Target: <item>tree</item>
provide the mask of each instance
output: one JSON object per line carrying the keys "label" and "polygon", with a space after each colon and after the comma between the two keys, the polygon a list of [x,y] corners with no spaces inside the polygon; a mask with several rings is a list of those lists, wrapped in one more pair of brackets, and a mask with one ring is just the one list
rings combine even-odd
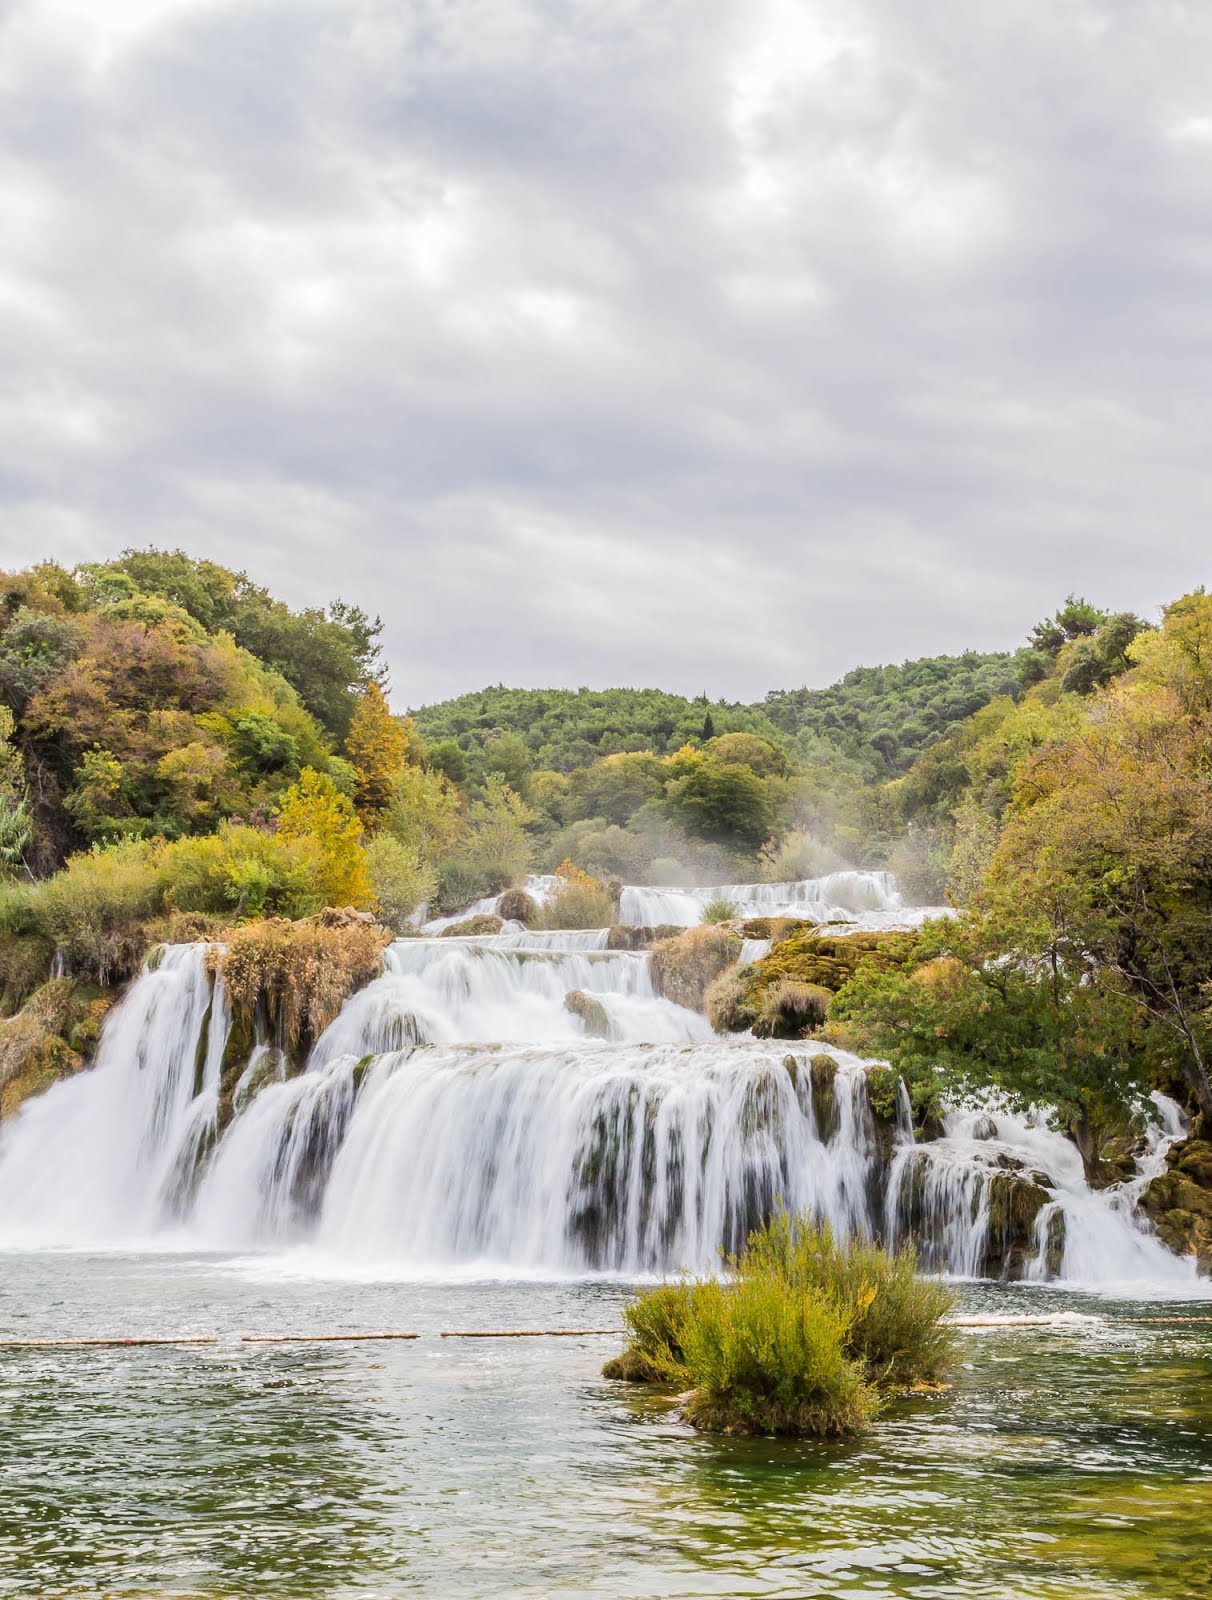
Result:
{"label": "tree", "polygon": [[1212,598],[1195,594],[1169,608],[1160,634],[1146,636],[1131,647],[1140,665],[1095,697],[1089,713],[1067,738],[1037,751],[1016,773],[1012,806],[990,869],[989,886],[1044,915],[1061,899],[1076,939],[1098,972],[1110,975],[1143,1007],[1176,1074],[1183,1077],[1206,1122],[1212,1128],[1211,1043],[1201,992],[1212,938],[1212,676]]}
{"label": "tree", "polygon": [[690,762],[680,753],[672,759],[674,770],[680,772],[668,786],[665,803],[671,817],[690,832],[702,838],[737,844],[756,851],[771,835],[775,815],[766,783],[747,766],[719,762],[700,756]]}
{"label": "tree", "polygon": [[862,969],[837,993],[829,1015],[848,1047],[885,1056],[923,1098],[996,1090],[1018,1109],[1044,1111],[1074,1138],[1091,1175],[1096,1175],[1107,1139],[1123,1130],[1149,1078],[1141,1013],[1130,997],[1085,951],[1080,916],[1071,921],[1064,907],[1075,898],[1059,893],[1047,918],[1034,908],[1026,915],[1011,897],[954,921],[928,923],[914,941],[913,956],[901,970]]}
{"label": "tree", "polygon": [[327,905],[365,907],[373,903],[374,891],[368,875],[366,855],[361,843],[363,827],[350,802],[337,789],[330,778],[306,767],[298,780],[284,795],[278,815],[278,835],[287,842],[311,842],[321,859],[321,884]]}
{"label": "tree", "polygon": [[381,689],[376,683],[371,683],[359,699],[346,743],[347,755],[355,770],[355,802],[358,813],[367,828],[373,830],[393,798],[398,775],[406,763],[408,741],[405,732],[391,713]]}

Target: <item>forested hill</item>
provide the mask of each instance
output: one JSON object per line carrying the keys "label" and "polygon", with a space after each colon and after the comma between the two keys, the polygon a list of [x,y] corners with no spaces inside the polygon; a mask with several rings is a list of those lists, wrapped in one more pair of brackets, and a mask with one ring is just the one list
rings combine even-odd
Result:
{"label": "forested hill", "polygon": [[788,744],[805,759],[844,763],[877,780],[906,771],[924,748],[998,696],[1017,692],[1017,653],[944,655],[893,666],[857,668],[830,688],[773,691],[758,705],[691,699],[653,689],[529,690],[490,687],[412,712],[426,744],[454,740],[473,762],[487,743],[509,733],[521,737],[536,768],[570,772],[608,754],[648,749],[662,755],[715,734],[747,731]]}
{"label": "forested hill", "polygon": [[824,741],[880,779],[906,771],[925,748],[994,699],[1019,693],[1021,652],[976,653],[970,651],[958,656],[939,656],[893,665],[856,668],[827,689],[772,690],[758,708],[783,733],[795,741],[802,756],[811,757],[813,740]]}
{"label": "forested hill", "polygon": [[512,690],[500,684],[411,712],[426,745],[455,740],[473,762],[486,743],[496,741],[501,734],[513,734],[523,739],[535,768],[565,772],[575,771],[606,755],[651,750],[659,756],[727,732],[749,732],[777,740],[779,734],[761,708],[689,698],[653,689]]}

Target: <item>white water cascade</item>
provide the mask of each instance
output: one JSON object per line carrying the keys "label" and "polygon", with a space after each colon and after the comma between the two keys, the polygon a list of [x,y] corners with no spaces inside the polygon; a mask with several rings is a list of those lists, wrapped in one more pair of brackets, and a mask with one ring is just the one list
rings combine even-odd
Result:
{"label": "white water cascade", "polygon": [[[1017,1118],[956,1111],[939,1139],[916,1144],[902,1094],[891,1117],[873,1113],[864,1062],[823,1046],[714,1036],[704,1018],[657,995],[646,951],[609,950],[607,930],[538,934],[515,926],[495,936],[403,938],[388,949],[383,975],[349,1000],[297,1075],[285,1078],[281,1055],[263,1042],[248,1062],[226,1060],[230,1019],[200,946],[169,947],[108,1018],[95,1067],[30,1102],[0,1132],[0,1244],[17,1247],[123,1245],[239,1250],[303,1245],[330,1261],[398,1272],[464,1269],[639,1272],[709,1266],[778,1202],[826,1217],[840,1234],[916,1239],[930,1265],[953,1272],[1096,1281],[1192,1281],[1194,1266],[1171,1255],[1136,1220],[1134,1202],[1182,1124],[1167,1101],[1135,1182],[1093,1194],[1070,1142]],[[754,890],[746,908],[847,906],[849,914],[912,917],[885,874],[840,874],[813,883],[688,890],[681,908],[650,898],[629,908],[648,924],[689,919],[688,903]],[[1035,1208],[1023,1233],[1023,1195]]]}

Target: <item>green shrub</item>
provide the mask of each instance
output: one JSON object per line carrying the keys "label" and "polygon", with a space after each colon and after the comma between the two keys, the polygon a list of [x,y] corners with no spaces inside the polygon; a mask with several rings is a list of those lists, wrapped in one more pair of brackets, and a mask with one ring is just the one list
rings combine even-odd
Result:
{"label": "green shrub", "polygon": [[160,913],[163,903],[159,862],[164,846],[143,841],[134,841],[93,850],[70,858],[63,870],[50,878],[22,888],[33,929],[60,952],[69,971],[104,984],[132,977],[139,969],[151,941],[146,925]]}
{"label": "green shrub", "polygon": [[380,916],[385,923],[397,931],[401,931],[422,902],[427,900],[436,890],[436,878],[432,871],[424,865],[416,848],[405,844],[389,833],[380,832],[366,845],[367,865]]}
{"label": "green shrub", "polygon": [[727,1279],[683,1279],[642,1293],[625,1311],[630,1337],[627,1349],[604,1368],[605,1375],[692,1391],[683,1410],[688,1422],[707,1430],[840,1436],[861,1431],[877,1413],[880,1391],[939,1381],[955,1357],[955,1332],[941,1320],[954,1304],[954,1294],[937,1281],[919,1278],[912,1250],[889,1256],[873,1244],[838,1245],[828,1227],[780,1213],[751,1235],[744,1252],[728,1261]]}
{"label": "green shrub", "polygon": [[226,822],[214,835],[179,840],[161,850],[157,861],[165,906],[170,910],[225,916],[234,923],[274,915],[296,918],[316,913],[325,904],[323,871],[319,853],[307,839],[288,840],[279,834],[238,822]]}
{"label": "green shrub", "polygon": [[710,1431],[838,1437],[863,1432],[878,1410],[878,1393],[843,1349],[848,1323],[845,1311],[822,1296],[793,1291],[776,1278],[761,1273],[730,1284],[707,1283],[694,1298],[693,1311],[680,1329],[684,1362],[694,1388],[683,1410],[691,1425]]}
{"label": "green shrub", "polygon": [[702,922],[709,925],[729,922],[736,917],[738,908],[736,902],[724,896],[715,896],[705,904],[702,916]]}
{"label": "green shrub", "polygon": [[847,1311],[848,1325],[844,1343],[847,1353],[864,1366],[868,1378],[879,1386],[897,1388],[940,1379],[954,1360],[956,1344],[955,1330],[942,1320],[955,1305],[956,1293],[937,1279],[918,1276],[916,1253],[910,1248],[890,1255],[876,1244],[860,1242],[839,1245],[828,1225],[780,1213],[752,1235],[737,1269],[747,1275],[762,1273],[827,1297]]}

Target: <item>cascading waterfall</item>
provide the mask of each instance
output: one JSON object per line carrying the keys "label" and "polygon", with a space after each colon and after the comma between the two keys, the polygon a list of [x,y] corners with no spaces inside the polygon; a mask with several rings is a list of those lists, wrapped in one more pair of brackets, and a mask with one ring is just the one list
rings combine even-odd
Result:
{"label": "cascading waterfall", "polygon": [[204,1158],[216,1132],[221,1061],[230,1023],[221,984],[211,983],[204,945],[166,947],[159,961],[142,975],[105,1023],[95,1067],[28,1102],[16,1120],[0,1133],[0,1230],[7,1243],[93,1244],[149,1235],[188,1213],[199,1161]]}
{"label": "cascading waterfall", "polygon": [[730,901],[739,917],[799,918],[816,922],[840,921],[871,929],[911,926],[929,914],[945,914],[945,908],[906,908],[892,876],[889,872],[842,870],[817,878],[788,883],[747,883],[685,889],[624,887],[619,904],[622,921],[645,926],[669,925],[692,926],[701,922],[704,907],[713,900]]}
{"label": "cascading waterfall", "polygon": [[[916,1144],[903,1091],[890,1118],[872,1113],[864,1062],[823,1047],[714,1036],[704,1018],[657,995],[646,952],[609,949],[607,930],[535,933],[514,925],[496,936],[404,938],[388,949],[383,976],[350,999],[293,1078],[270,1042],[259,1043],[248,1062],[224,1063],[230,1020],[201,946],[169,947],[108,1019],[95,1068],[33,1100],[0,1133],[0,1243],[85,1246],[149,1240],[227,1251],[304,1244],[328,1259],[405,1271],[492,1264],[494,1269],[643,1272],[712,1265],[721,1246],[732,1249],[775,1203],[816,1212],[842,1234],[917,1240],[929,1265],[958,1274],[1188,1281],[1195,1272],[1138,1225],[1134,1203],[1182,1127],[1177,1107],[1158,1101],[1159,1122],[1134,1183],[1092,1194],[1071,1142],[1019,1118],[955,1111],[939,1139]],[[911,920],[887,874],[850,874],[792,885],[745,885],[686,892],[679,917],[663,891],[625,890],[624,909],[646,924],[683,920],[718,893],[764,915],[792,905]],[[1026,1198],[1037,1208],[1033,1223],[1009,1254],[1007,1217]],[[219,1133],[221,1089],[232,1113]]]}

